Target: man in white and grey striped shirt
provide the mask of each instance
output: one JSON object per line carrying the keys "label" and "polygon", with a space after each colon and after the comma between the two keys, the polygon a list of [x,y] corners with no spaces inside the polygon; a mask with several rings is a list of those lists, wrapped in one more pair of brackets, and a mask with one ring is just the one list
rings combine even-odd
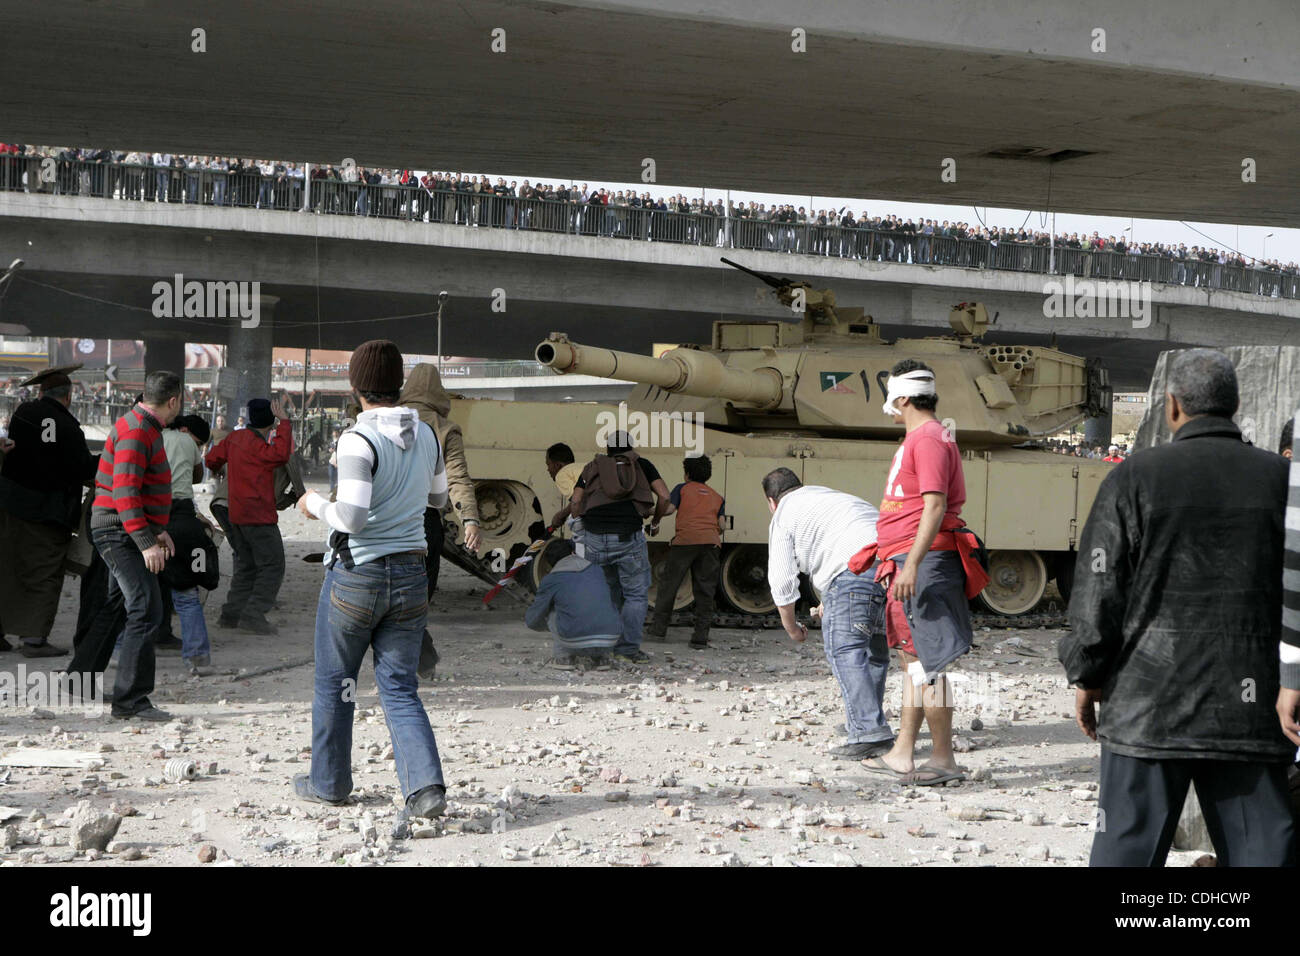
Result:
{"label": "man in white and grey striped shirt", "polygon": [[299,508],[307,517],[323,519],[332,529],[326,575],[318,603],[315,637],[315,677],[311,773],[294,777],[294,790],[303,800],[334,804],[344,803],[352,788],[351,752],[356,680],[367,650],[373,650],[376,681],[390,729],[400,783],[410,816],[435,817],[445,809],[445,785],[433,731],[418,695],[417,667],[428,608],[424,514],[426,507],[442,507],[448,494],[445,470],[437,436],[413,409],[397,406],[403,381],[403,357],[394,342],[379,340],[363,343],[352,355],[348,376],[364,410],[338,443],[338,501],[330,502],[314,491],[300,499]]}
{"label": "man in white and grey striped shirt", "polygon": [[795,606],[799,596],[798,574],[807,573],[821,598],[822,632],[826,657],[841,690],[846,712],[846,744],[831,748],[831,755],[847,759],[869,758],[889,751],[895,738],[883,714],[882,704],[889,661],[884,622],[885,592],[875,580],[875,567],[859,575],[848,569],[849,559],[876,541],[877,508],[862,499],[821,486],[804,486],[789,468],[778,468],[764,477],[762,484],[772,516],[769,529],[768,582],[785,630],[795,642],[804,642],[808,629],[795,620]]}

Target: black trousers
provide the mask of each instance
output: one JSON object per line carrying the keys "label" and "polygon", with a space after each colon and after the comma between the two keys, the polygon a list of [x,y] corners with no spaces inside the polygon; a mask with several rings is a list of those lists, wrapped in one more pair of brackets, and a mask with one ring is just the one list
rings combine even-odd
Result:
{"label": "black trousers", "polygon": [[[92,529],[92,539],[110,571],[109,595],[122,600],[126,612],[114,688],[113,715],[126,715],[152,707],[147,695],[154,689],[155,669],[154,632],[161,622],[162,605],[157,576],[147,569],[143,555],[136,544],[121,526]],[[111,656],[112,639],[107,642]]]}
{"label": "black trousers", "polygon": [[[441,556],[445,539],[444,527],[440,510],[433,508],[426,508],[424,517],[427,551],[425,562],[428,585],[428,596],[431,600],[437,586]],[[427,627],[422,637],[420,662],[422,671],[428,661],[435,662],[439,659],[429,631]]]}
{"label": "black trousers", "polygon": [[1200,759],[1152,760],[1119,755],[1102,746],[1098,828],[1092,848],[1090,866],[1161,867],[1165,862],[1190,785],[1194,783],[1220,866],[1294,866],[1296,862],[1295,828],[1287,795],[1287,764]]}
{"label": "black trousers", "polygon": [[720,562],[720,547],[715,545],[670,545],[657,590],[651,630],[657,633],[666,631],[672,612],[676,594],[687,572],[691,574],[695,617],[692,643],[706,643],[714,611],[715,595],[718,586]]}
{"label": "black trousers", "polygon": [[228,623],[240,622],[255,623],[265,622],[265,616],[275,602],[285,574],[285,557],[282,538],[277,524],[257,525],[231,524],[231,539],[235,554],[235,568],[220,618]]}
{"label": "black trousers", "polygon": [[437,587],[441,556],[445,539],[445,533],[441,513],[438,509],[426,508],[424,519],[424,525],[426,537],[427,553],[425,562],[428,581],[428,595],[431,599]]}
{"label": "black trousers", "polygon": [[83,673],[83,687],[90,687],[90,675],[101,673],[108,667],[116,641],[124,626],[126,615],[122,592],[117,589],[110,590],[110,572],[98,549],[93,548],[89,567],[83,573],[80,584],[80,599],[77,626],[73,639],[73,656],[66,669],[68,673]]}

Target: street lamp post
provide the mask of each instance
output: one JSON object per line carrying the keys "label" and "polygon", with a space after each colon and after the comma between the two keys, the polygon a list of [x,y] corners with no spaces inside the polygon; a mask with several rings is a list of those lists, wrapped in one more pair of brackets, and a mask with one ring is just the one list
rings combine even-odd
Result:
{"label": "street lamp post", "polygon": [[437,367],[441,378],[443,354],[442,335],[442,323],[444,306],[449,296],[448,292],[444,290],[439,292],[438,297],[437,330]]}

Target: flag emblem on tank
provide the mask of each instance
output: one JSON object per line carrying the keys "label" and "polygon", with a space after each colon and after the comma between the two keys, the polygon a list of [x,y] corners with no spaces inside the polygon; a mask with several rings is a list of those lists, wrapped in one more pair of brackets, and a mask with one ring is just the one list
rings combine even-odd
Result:
{"label": "flag emblem on tank", "polygon": [[818,374],[822,392],[853,393],[853,389],[843,382],[853,374],[849,372],[836,372],[822,371]]}

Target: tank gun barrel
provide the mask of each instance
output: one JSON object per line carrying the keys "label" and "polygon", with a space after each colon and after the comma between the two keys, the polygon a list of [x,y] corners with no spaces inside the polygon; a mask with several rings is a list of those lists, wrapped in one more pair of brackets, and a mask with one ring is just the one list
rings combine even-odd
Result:
{"label": "tank gun barrel", "polygon": [[797,284],[793,279],[774,276],[751,269],[725,257],[720,257],[721,261],[730,266],[757,278],[775,289],[793,286]]}
{"label": "tank gun barrel", "polygon": [[563,333],[554,333],[536,347],[535,356],[538,362],[562,374],[581,374],[655,386],[669,392],[709,398],[720,398],[751,407],[766,409],[780,406],[784,392],[782,374],[774,368],[741,369],[728,366],[711,353],[695,349],[676,348],[659,358],[571,343]]}

